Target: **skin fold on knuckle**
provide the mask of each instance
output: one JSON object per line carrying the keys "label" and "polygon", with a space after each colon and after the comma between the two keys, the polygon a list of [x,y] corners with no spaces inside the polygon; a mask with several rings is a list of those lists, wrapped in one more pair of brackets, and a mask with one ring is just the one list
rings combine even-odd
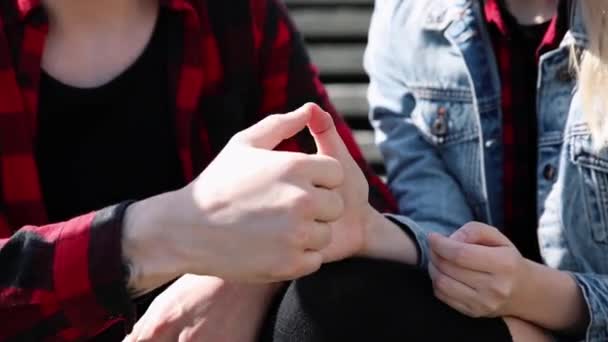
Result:
{"label": "skin fold on knuckle", "polygon": [[447,294],[451,293],[452,289],[451,282],[448,276],[440,273],[435,276],[435,277],[434,281],[433,281],[437,289],[442,292]]}
{"label": "skin fold on knuckle", "polygon": [[452,262],[458,265],[462,266],[466,265],[470,262],[471,258],[470,251],[467,247],[468,246],[459,246],[455,248]]}

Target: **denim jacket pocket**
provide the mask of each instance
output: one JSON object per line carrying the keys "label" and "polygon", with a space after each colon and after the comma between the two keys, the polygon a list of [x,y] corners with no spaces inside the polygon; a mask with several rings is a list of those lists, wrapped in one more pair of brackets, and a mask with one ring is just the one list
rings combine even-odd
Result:
{"label": "denim jacket pocket", "polygon": [[416,108],[412,114],[412,118],[421,131],[423,135],[430,143],[439,147],[456,144],[477,139],[479,136],[478,126],[475,117],[475,110],[471,98],[470,92],[459,90],[454,90],[427,88],[417,88],[413,90],[416,100]]}
{"label": "denim jacket pocket", "polygon": [[484,217],[484,212],[487,203],[481,190],[484,186],[481,175],[480,134],[477,112],[471,98],[470,91],[423,88],[418,88],[413,92],[416,99],[415,109],[412,113],[412,119],[419,130],[423,138],[433,145],[446,170],[461,187],[476,218],[480,220]]}
{"label": "denim jacket pocket", "polygon": [[585,210],[591,230],[591,235],[596,242],[608,245],[608,153],[605,149],[599,151],[594,148],[592,142],[591,134],[586,124],[574,124],[571,129],[567,142],[570,150],[570,159],[573,164],[577,166],[580,177],[580,184],[583,196],[585,206]]}

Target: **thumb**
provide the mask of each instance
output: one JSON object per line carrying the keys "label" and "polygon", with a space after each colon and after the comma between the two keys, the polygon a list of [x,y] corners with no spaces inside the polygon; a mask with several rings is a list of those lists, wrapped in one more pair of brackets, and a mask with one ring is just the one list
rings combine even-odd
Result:
{"label": "thumb", "polygon": [[271,150],[280,144],[284,140],[291,138],[305,128],[310,120],[312,113],[312,109],[310,105],[306,105],[293,112],[285,114],[277,114],[268,116],[256,124],[238,133],[233,139],[234,140],[247,144],[253,147]]}
{"label": "thumb", "polygon": [[339,160],[343,160],[342,158],[349,154],[349,153],[342,139],[338,133],[333,119],[330,114],[321,109],[317,104],[307,104],[311,111],[311,117],[308,126],[311,133],[315,141],[319,153],[325,155],[336,158]]}
{"label": "thumb", "polygon": [[491,247],[507,246],[512,244],[509,239],[505,236],[497,229],[491,226],[482,223],[472,222],[465,225],[451,235],[450,238],[451,238],[463,243],[476,244]]}

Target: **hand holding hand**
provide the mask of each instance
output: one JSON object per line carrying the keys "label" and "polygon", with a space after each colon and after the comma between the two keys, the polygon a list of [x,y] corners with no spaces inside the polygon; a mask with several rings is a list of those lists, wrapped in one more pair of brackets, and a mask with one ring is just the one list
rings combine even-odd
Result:
{"label": "hand holding hand", "polygon": [[369,205],[369,185],[362,171],[352,157],[338,132],[330,115],[322,111],[319,107],[313,108],[317,113],[312,116],[309,126],[311,133],[317,142],[318,154],[337,160],[341,164],[343,175],[343,183],[335,189],[341,195],[344,210],[341,216],[331,223],[332,235],[331,245],[321,251],[324,257],[324,262],[331,262],[341,260],[362,253],[366,243],[369,226],[374,218],[380,215]]}
{"label": "hand holding hand", "polygon": [[331,144],[337,141],[333,120],[316,105],[307,105],[292,113],[270,116],[248,129],[237,134],[203,173],[193,182],[181,190],[134,204],[127,212],[124,247],[128,259],[133,261],[135,274],[146,275],[148,287],[162,283],[159,278],[156,284],[149,281],[151,275],[173,272],[177,275],[188,273],[214,275],[228,280],[250,282],[271,282],[293,279],[317,271],[324,259],[321,252],[331,241],[331,223],[342,217],[344,212],[343,194],[337,190],[344,183],[344,171],[339,161],[325,154],[309,155],[300,153],[271,151],[282,141],[293,136],[308,125],[315,134],[319,151],[334,150]]}
{"label": "hand holding hand", "polygon": [[431,262],[429,266],[429,272],[433,282],[435,296],[453,308],[471,317],[490,317],[507,316],[513,313],[516,306],[522,304],[520,300],[522,291],[528,272],[527,264],[515,246],[501,233],[495,228],[479,223],[469,223],[457,231],[449,238],[436,234],[430,234],[429,239],[431,250]]}

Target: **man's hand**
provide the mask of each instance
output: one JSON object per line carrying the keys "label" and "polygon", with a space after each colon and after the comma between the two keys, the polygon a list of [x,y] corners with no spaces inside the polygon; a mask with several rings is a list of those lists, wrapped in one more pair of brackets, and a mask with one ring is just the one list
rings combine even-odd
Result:
{"label": "man's hand", "polygon": [[496,317],[513,315],[515,306],[527,304],[521,301],[524,285],[529,273],[528,264],[511,242],[495,228],[479,223],[469,223],[456,232],[449,238],[436,234],[431,234],[429,238],[431,249],[431,262],[429,266],[429,272],[432,279],[436,296],[444,302],[462,313],[472,317]]}
{"label": "man's hand", "polygon": [[226,282],[219,278],[203,276],[186,275],[179,279],[155,299],[142,318],[138,321],[133,330],[123,342],[148,341],[202,341],[225,342],[248,342],[255,341],[260,326],[266,314],[267,308],[279,285],[241,285]]}
{"label": "man's hand", "polygon": [[314,131],[319,151],[334,151],[340,142],[330,116],[315,105],[307,105],[292,113],[270,116],[234,137],[206,170],[191,184],[181,190],[134,204],[127,212],[123,245],[126,258],[130,261],[133,275],[131,285],[135,288],[153,288],[168,280],[167,273],[178,275],[188,273],[212,275],[230,280],[249,282],[272,282],[297,278],[315,271],[319,268],[324,258],[321,252],[331,241],[331,223],[342,217],[344,212],[343,188],[344,172],[339,160],[325,154],[309,155],[298,153],[271,151],[280,143],[308,126]]}
{"label": "man's hand", "polygon": [[330,157],[338,161],[343,168],[344,182],[337,189],[343,200],[344,214],[337,220],[331,223],[332,233],[332,242],[329,247],[322,250],[325,262],[337,261],[362,253],[366,239],[366,229],[375,211],[370,205],[368,201],[369,186],[362,171],[353,159],[337,131],[330,114],[320,112],[320,108],[316,107],[315,110],[319,112],[312,116],[309,126],[310,131],[317,143],[318,154]]}

